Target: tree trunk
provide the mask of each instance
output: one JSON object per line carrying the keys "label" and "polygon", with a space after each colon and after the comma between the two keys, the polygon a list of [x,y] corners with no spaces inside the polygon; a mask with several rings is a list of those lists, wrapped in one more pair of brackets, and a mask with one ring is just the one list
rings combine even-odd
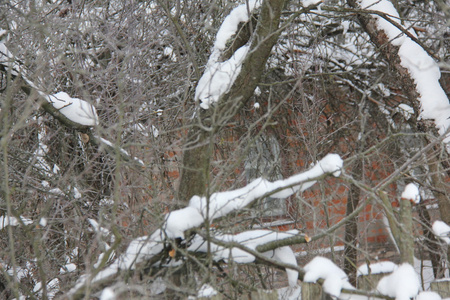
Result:
{"label": "tree trunk", "polygon": [[[345,234],[344,238],[345,242],[344,255],[344,270],[347,274],[349,278],[349,282],[356,287],[357,273],[356,275],[357,267],[357,250],[356,246],[358,233],[358,216],[354,216],[354,217],[348,220],[345,225]],[[361,194],[361,189],[354,184],[352,184],[349,193],[347,202],[346,215],[351,214],[358,205]],[[359,158],[353,169],[352,173],[356,180],[360,180],[362,176],[362,164]]]}
{"label": "tree trunk", "polygon": [[412,219],[412,205],[410,199],[400,199],[400,211],[399,215],[400,221],[399,228],[400,230],[399,241],[398,245],[400,250],[400,258],[402,263],[408,263],[414,267],[414,239]]}

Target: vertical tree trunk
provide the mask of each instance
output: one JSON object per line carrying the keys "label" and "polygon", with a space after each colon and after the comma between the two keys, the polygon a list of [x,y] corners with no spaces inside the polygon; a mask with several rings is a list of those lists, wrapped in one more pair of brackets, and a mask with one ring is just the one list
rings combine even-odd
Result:
{"label": "vertical tree trunk", "polygon": [[[356,246],[358,233],[358,216],[355,216],[347,221],[345,225],[345,234],[344,238],[345,242],[344,255],[344,270],[347,274],[349,278],[349,282],[356,287],[356,283],[357,275],[356,273],[357,269],[357,250]],[[353,184],[352,184],[349,191],[347,203],[346,214],[347,215],[351,214],[355,209],[358,206],[361,195],[361,191],[360,188]],[[359,157],[358,160],[353,168],[352,172],[353,176],[356,180],[360,180],[362,177],[362,164]]]}
{"label": "vertical tree trunk", "polygon": [[412,218],[412,205],[410,199],[400,199],[400,222],[399,226],[400,232],[398,245],[400,250],[400,258],[402,263],[408,263],[414,266],[414,238]]}

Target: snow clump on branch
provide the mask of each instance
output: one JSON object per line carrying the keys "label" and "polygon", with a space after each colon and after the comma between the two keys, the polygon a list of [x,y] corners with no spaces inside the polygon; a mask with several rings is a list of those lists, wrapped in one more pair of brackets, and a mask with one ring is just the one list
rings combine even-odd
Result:
{"label": "snow clump on branch", "polygon": [[420,202],[420,195],[418,187],[413,183],[408,183],[410,184],[406,185],[404,191],[402,192],[401,199],[409,200],[412,201],[417,204],[418,203]]}
{"label": "snow clump on branch", "polygon": [[348,282],[348,278],[347,274],[330,260],[324,257],[317,256],[304,267],[305,272],[304,279],[303,277],[304,282],[315,282],[319,279],[325,279],[322,286],[325,292],[333,296],[338,297],[341,293],[342,288],[353,289],[355,288]]}
{"label": "snow clump on branch", "polygon": [[53,95],[46,95],[41,93],[42,96],[65,116],[70,120],[78,124],[88,126],[93,126],[99,124],[98,117],[95,107],[89,103],[84,100],[76,98],[73,98],[64,92],[59,92]]}
{"label": "snow clump on branch", "polygon": [[393,273],[382,278],[379,282],[377,286],[377,291],[384,295],[391,297],[395,297],[395,300],[409,300],[417,295],[419,291],[420,287],[420,282],[418,277],[413,267],[409,263],[404,263],[397,268]]}
{"label": "snow clump on branch", "polygon": [[217,33],[215,42],[205,70],[197,85],[195,95],[195,99],[200,101],[200,106],[204,109],[208,109],[210,105],[218,101],[220,97],[230,89],[241,70],[242,64],[249,50],[249,46],[245,45],[236,50],[234,54],[228,60],[221,62],[220,58],[227,45],[227,42],[238,32],[239,24],[248,22],[252,13],[261,6],[261,0],[250,0],[248,3],[240,5],[233,9],[225,19]]}
{"label": "snow clump on branch", "polygon": [[445,222],[437,220],[433,223],[432,228],[433,232],[436,236],[437,237],[442,240],[446,243],[450,245],[450,226],[445,223]]}

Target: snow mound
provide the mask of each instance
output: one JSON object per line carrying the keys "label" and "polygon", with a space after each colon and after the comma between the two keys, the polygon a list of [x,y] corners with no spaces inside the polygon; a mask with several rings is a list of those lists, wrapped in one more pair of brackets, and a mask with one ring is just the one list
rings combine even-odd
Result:
{"label": "snow mound", "polygon": [[377,288],[378,292],[384,295],[391,297],[395,297],[396,300],[409,300],[417,295],[419,291],[420,287],[420,282],[418,277],[414,269],[410,264],[404,263],[397,268],[393,273],[382,278],[379,282]]}
{"label": "snow mound", "polygon": [[437,221],[434,222],[432,226],[433,233],[439,238],[445,242],[450,245],[450,226],[445,223],[445,222],[437,220]]}
{"label": "snow mound", "polygon": [[401,196],[402,199],[414,201],[416,204],[420,202],[420,195],[418,187],[413,183],[408,183],[410,184],[406,185],[404,190]]}
{"label": "snow mound", "polygon": [[317,256],[304,267],[305,272],[304,282],[316,282],[319,278],[324,279],[323,288],[325,292],[333,296],[338,297],[341,293],[342,288],[353,288],[348,281],[348,277],[347,274],[330,260],[324,257]]}
{"label": "snow mound", "polygon": [[440,295],[435,292],[428,291],[426,292],[422,292],[417,296],[415,300],[440,300],[442,299]]}

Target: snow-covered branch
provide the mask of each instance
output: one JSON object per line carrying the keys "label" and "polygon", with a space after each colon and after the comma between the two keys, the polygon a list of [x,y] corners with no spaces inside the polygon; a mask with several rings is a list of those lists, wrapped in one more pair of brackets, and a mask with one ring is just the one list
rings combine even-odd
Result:
{"label": "snow-covered branch", "polygon": [[[363,0],[358,3],[360,8],[372,11],[379,11],[380,15],[374,16],[377,29],[383,31],[387,37],[387,42],[394,46],[398,47],[398,55],[401,67],[407,70],[415,85],[416,91],[418,95],[417,99],[420,104],[420,114],[421,118],[433,120],[440,134],[445,136],[444,143],[450,143],[450,137],[448,130],[450,127],[450,105],[449,100],[439,81],[441,75],[439,67],[430,55],[408,35],[404,35],[404,31],[408,31],[408,28],[398,29],[399,24],[394,25],[392,21],[385,18],[386,15],[398,20],[400,19],[399,15],[393,4],[387,0]],[[377,32],[368,32],[372,35],[377,35]],[[370,27],[366,23],[366,27],[370,31]],[[410,32],[411,35],[415,36],[415,32]]]}
{"label": "snow-covered branch", "polygon": [[[193,196],[187,207],[170,212],[166,217],[164,224],[150,236],[141,237],[132,241],[123,255],[115,260],[112,264],[103,270],[94,272],[95,276],[84,276],[71,291],[72,295],[78,293],[84,285],[103,280],[116,274],[121,270],[134,269],[137,264],[151,259],[159,254],[165,249],[164,244],[168,239],[185,238],[185,232],[189,230],[200,226],[204,223],[243,209],[259,199],[269,195],[282,197],[286,197],[298,191],[302,191],[314,184],[316,180],[327,174],[339,176],[343,166],[343,160],[336,154],[328,154],[308,171],[292,176],[286,179],[273,182],[268,181],[262,178],[257,179],[245,187],[232,191],[214,193],[209,197],[203,197]],[[216,240],[226,242],[233,242],[244,245],[254,250],[259,246],[280,239],[287,239],[300,234],[296,231],[284,233],[271,232],[266,230],[254,230],[235,235],[218,234],[213,236]],[[213,255],[218,259],[232,259],[238,262],[249,262],[254,260],[254,256],[236,250],[223,248],[219,245],[214,248]],[[204,252],[206,243],[203,238],[197,237],[190,246],[189,250]],[[271,249],[279,254],[278,259],[285,262],[286,257],[293,257],[292,250],[287,247]],[[294,274],[289,271],[290,282],[293,282]],[[289,259],[290,264],[296,260]]]}

